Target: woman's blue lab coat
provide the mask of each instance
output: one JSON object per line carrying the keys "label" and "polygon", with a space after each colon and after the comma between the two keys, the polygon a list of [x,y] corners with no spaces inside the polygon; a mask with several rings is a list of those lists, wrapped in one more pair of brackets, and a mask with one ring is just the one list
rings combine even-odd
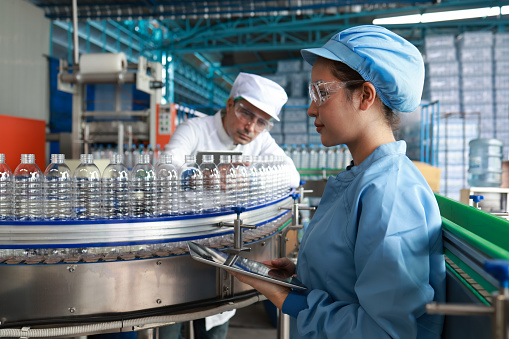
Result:
{"label": "woman's blue lab coat", "polygon": [[406,145],[404,140],[380,146],[360,164],[329,179],[319,206],[303,238],[298,257],[297,276],[309,289],[307,294],[290,293],[283,306],[283,312],[292,316],[291,338],[361,338],[365,339],[398,338],[440,338],[444,317],[426,314],[425,305],[431,301],[445,302],[445,266],[442,246],[441,217],[434,195],[420,172],[405,155]]}

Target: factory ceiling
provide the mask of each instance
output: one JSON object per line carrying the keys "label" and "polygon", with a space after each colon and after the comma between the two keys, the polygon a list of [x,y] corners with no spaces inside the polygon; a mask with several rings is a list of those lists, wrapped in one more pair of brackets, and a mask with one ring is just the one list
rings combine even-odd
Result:
{"label": "factory ceiling", "polygon": [[[176,57],[184,57],[209,76],[217,77],[227,85],[240,71],[262,74],[273,73],[276,69],[278,60],[300,58],[300,49],[323,45],[333,33],[354,25],[372,23],[373,18],[448,10],[509,5],[509,1],[435,0],[394,0],[390,1],[370,0],[283,0],[270,1],[252,0],[207,1],[131,0],[77,0],[78,21],[116,21],[148,42],[146,48],[163,52]],[[469,30],[504,30],[509,23],[509,14],[495,17],[421,24],[411,24],[387,26],[420,47],[426,34],[459,33]],[[47,18],[58,21],[68,21],[72,19],[72,0],[29,0],[44,10]]]}

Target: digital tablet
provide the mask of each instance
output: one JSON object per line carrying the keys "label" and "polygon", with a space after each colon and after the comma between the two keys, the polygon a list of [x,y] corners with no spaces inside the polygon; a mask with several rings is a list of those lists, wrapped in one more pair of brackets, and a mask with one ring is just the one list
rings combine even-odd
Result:
{"label": "digital tablet", "polygon": [[307,289],[303,284],[294,277],[283,279],[275,277],[269,274],[270,269],[263,264],[259,262],[242,257],[237,255],[225,253],[219,250],[200,245],[192,241],[188,241],[189,252],[192,258],[198,261],[232,271],[237,272],[251,276],[277,284],[297,289]]}

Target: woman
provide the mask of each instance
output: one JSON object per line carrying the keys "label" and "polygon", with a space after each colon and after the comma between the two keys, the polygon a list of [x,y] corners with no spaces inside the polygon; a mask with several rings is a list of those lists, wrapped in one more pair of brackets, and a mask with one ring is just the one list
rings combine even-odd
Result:
{"label": "woman", "polygon": [[412,112],[419,106],[424,80],[424,65],[419,51],[406,40],[386,29],[378,26],[357,26],[335,34],[322,48],[302,50],[303,59],[313,65],[310,88],[311,104],[308,111],[325,146],[347,144],[354,160],[347,170],[328,180],[322,199],[301,243],[297,267],[287,259],[272,260],[267,266],[284,270],[288,274],[295,274],[308,288],[306,293],[300,294],[287,288],[235,273],[238,279],[255,287],[285,313],[291,316],[291,338],[440,338],[444,318],[425,314],[425,305],[432,301],[445,301],[445,266],[442,250],[441,219],[434,195],[419,171],[405,155],[406,145],[404,141],[394,141],[393,128],[398,119],[394,112]]}

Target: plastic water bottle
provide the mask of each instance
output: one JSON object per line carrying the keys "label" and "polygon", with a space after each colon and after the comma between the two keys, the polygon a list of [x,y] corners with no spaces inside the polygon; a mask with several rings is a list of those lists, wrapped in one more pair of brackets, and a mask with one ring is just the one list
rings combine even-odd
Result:
{"label": "plastic water bottle", "polygon": [[291,158],[293,161],[296,168],[305,168],[302,166],[301,153],[301,152],[299,148],[298,148],[296,144],[292,145],[291,154]]}
{"label": "plastic water bottle", "polygon": [[248,170],[243,161],[243,157],[240,155],[232,155],[232,162],[235,168],[237,181],[236,186],[236,205],[242,207],[248,207],[249,191],[249,175]]}
{"label": "plastic water bottle", "polygon": [[274,156],[270,155],[265,155],[264,160],[266,175],[266,201],[272,201],[276,199],[277,184],[276,171]]}
{"label": "plastic water bottle", "polygon": [[310,144],[309,147],[309,168],[312,169],[317,169],[318,167],[318,154],[314,144]]}
{"label": "plastic water bottle", "polygon": [[77,219],[96,219],[101,217],[101,174],[98,168],[94,163],[94,159],[92,154],[81,154],[80,157],[81,163],[75,170],[73,175],[74,179],[74,209]]}
{"label": "plastic water bottle", "polygon": [[120,154],[114,153],[111,157],[109,165],[105,168],[101,178],[102,196],[102,215],[107,218],[111,219],[116,218],[127,218],[130,214],[129,188],[130,180],[130,174],[127,168],[123,163],[123,158]]}
{"label": "plastic water bottle", "polygon": [[344,163],[344,167],[346,170],[346,167],[351,165],[351,163],[353,160],[353,158],[348,148],[348,147],[345,146],[344,149],[344,160],[343,158]]}
{"label": "plastic water bottle", "polygon": [[299,167],[305,169],[310,168],[309,157],[309,153],[307,148],[305,144],[302,144],[300,149],[301,159],[301,164],[300,162],[301,167]]}
{"label": "plastic water bottle", "polygon": [[160,154],[158,163],[156,165],[155,169],[157,180],[157,208],[156,213],[160,216],[173,216],[178,215],[179,204],[178,201],[178,171],[172,163],[172,154]]}
{"label": "plastic water bottle", "polygon": [[200,166],[203,176],[203,213],[212,213],[220,211],[221,197],[221,182],[220,173],[218,167],[214,164],[214,155],[203,155],[202,162]]}
{"label": "plastic water bottle", "polygon": [[153,162],[154,166],[158,164],[160,159],[160,156],[162,152],[160,144],[157,144],[155,149],[153,153],[153,159],[152,164]]}
{"label": "plastic water bottle", "polygon": [[266,194],[267,182],[266,171],[266,167],[264,166],[263,157],[261,156],[253,156],[253,170],[256,171],[256,185],[255,189],[256,195],[257,200],[256,205],[260,205],[265,203],[267,199]]}
{"label": "plastic water bottle", "polygon": [[236,201],[236,172],[234,167],[231,161],[231,155],[220,155],[220,163],[218,164],[218,168],[220,173],[221,185],[221,211],[228,211],[232,209],[235,205]]}
{"label": "plastic water bottle", "polygon": [[336,169],[345,169],[344,164],[344,147],[340,145],[338,145],[336,151]]}
{"label": "plastic water bottle", "polygon": [[248,155],[244,155],[242,159],[246,166],[249,178],[248,185],[248,207],[252,207],[258,205],[258,191],[257,193],[258,183],[257,168],[254,166],[253,157]]}
{"label": "plastic water bottle", "polygon": [[15,219],[20,220],[43,219],[43,176],[41,171],[35,163],[35,154],[21,154],[21,162],[14,171],[14,215]]}
{"label": "plastic water bottle", "polygon": [[496,139],[483,138],[479,139],[474,139],[469,142],[469,157],[468,180],[468,184],[473,187],[500,187],[502,183],[502,175],[503,141]]}
{"label": "plastic water bottle", "polygon": [[132,149],[129,148],[127,144],[125,144],[124,147],[124,165],[128,168],[126,169],[131,170],[133,166],[133,154]]}
{"label": "plastic water bottle", "polygon": [[331,169],[336,169],[336,148],[334,147],[328,147],[326,151],[326,168]]}
{"label": "plastic water bottle", "polygon": [[73,184],[71,171],[65,163],[65,154],[51,154],[51,162],[46,169],[44,173],[44,212],[45,218],[52,220],[67,220],[73,218]]}
{"label": "plastic water bottle", "polygon": [[150,158],[148,154],[140,154],[138,163],[134,167],[132,171],[131,188],[131,215],[136,218],[141,218],[154,217],[156,210],[156,174],[154,168],[150,163]]}
{"label": "plastic water bottle", "polygon": [[0,154],[0,220],[6,220],[12,218],[13,208],[13,201],[12,203],[13,195],[13,175],[11,170],[5,162],[5,154]]}
{"label": "plastic water bottle", "polygon": [[196,155],[185,155],[185,162],[179,170],[179,214],[184,215],[201,214],[203,210],[203,175],[196,162]]}
{"label": "plastic water bottle", "polygon": [[327,152],[325,147],[321,144],[320,143],[318,150],[318,155],[317,159],[318,164],[317,168],[322,169],[327,168]]}

